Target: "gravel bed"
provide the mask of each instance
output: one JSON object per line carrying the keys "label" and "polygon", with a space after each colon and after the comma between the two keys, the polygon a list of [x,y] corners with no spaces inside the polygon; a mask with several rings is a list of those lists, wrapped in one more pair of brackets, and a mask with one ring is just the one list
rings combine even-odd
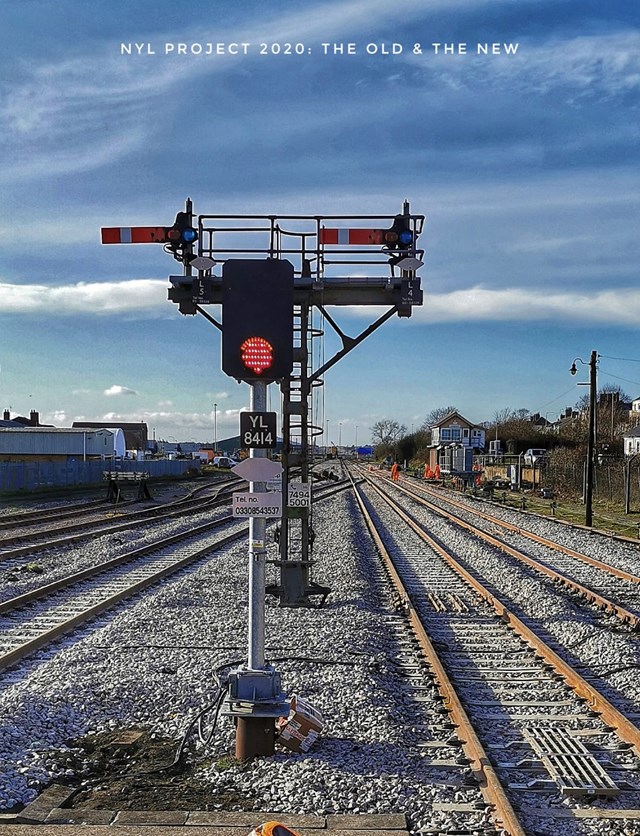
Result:
{"label": "gravel bed", "polygon": [[[499,558],[500,553],[481,544],[435,515],[422,509],[406,497],[398,495],[399,504],[409,506],[411,513],[424,524],[430,534],[458,555],[494,586],[503,600],[512,599],[518,603],[511,608],[528,611],[544,629],[558,640],[584,639],[583,618],[561,594],[510,566],[507,573]],[[614,820],[610,823],[585,820],[579,822],[563,819],[549,820],[547,804],[556,802],[560,809],[585,806],[580,802],[570,798],[553,800],[546,795],[532,794],[520,805],[527,831],[539,835],[579,833],[594,836],[636,836],[636,825]],[[364,492],[375,514],[384,524],[393,528],[393,534],[384,538],[394,557],[403,562],[408,554],[418,574],[424,574],[437,559],[411,530],[398,528],[396,514],[372,491],[365,488]],[[586,655],[592,664],[617,656],[619,639],[605,630],[604,641]],[[493,740],[509,740],[508,728],[501,722],[484,722],[485,730]],[[560,721],[562,727],[601,729],[602,725],[596,718]],[[608,801],[605,806],[638,807],[638,802],[623,795],[619,800]],[[637,780],[637,760],[631,751],[617,755],[618,762],[634,765]],[[546,692],[542,696],[540,683],[536,683],[531,690],[531,699],[558,699]],[[531,775],[510,771],[508,781],[530,781]],[[449,649],[454,645],[451,632],[447,627],[440,641]],[[463,688],[471,698],[481,695],[482,684]],[[600,743],[615,744],[615,736],[603,733]],[[553,709],[539,709],[538,713],[549,713],[551,725]],[[549,683],[549,689],[561,691],[558,683]],[[620,706],[620,697],[610,693],[611,698]],[[505,578],[508,578],[508,595],[504,594]],[[484,605],[478,600],[476,609],[481,613]],[[462,638],[456,645],[464,646],[466,641]],[[633,711],[631,704],[623,707]],[[424,612],[429,619],[428,606]],[[598,639],[603,632],[597,631]]]}
{"label": "gravel bed", "polygon": [[[276,662],[286,692],[303,694],[323,713],[327,724],[319,741],[307,755],[296,755],[284,750],[241,767],[219,768],[218,759],[230,753],[234,734],[230,719],[220,717],[198,774],[211,788],[211,807],[234,793],[239,800],[218,805],[225,809],[249,809],[296,813],[351,813],[406,812],[414,828],[486,826],[485,809],[459,815],[432,809],[435,802],[460,802],[484,805],[466,767],[430,766],[433,757],[455,759],[460,749],[445,743],[434,752],[418,745],[426,738],[446,741],[450,733],[443,728],[439,700],[419,697],[398,660],[402,630],[389,601],[381,599],[377,573],[368,565],[373,550],[359,522],[354,521],[352,497],[342,493],[323,502],[315,514],[315,579],[332,587],[332,593],[323,609],[282,609],[268,598],[266,640],[268,658],[291,660]],[[0,780],[0,809],[29,802],[50,780],[77,780],[82,768],[72,741],[118,729],[145,728],[179,741],[194,716],[218,695],[213,673],[220,665],[245,659],[247,606],[246,545],[232,546],[194,572],[185,572],[85,629],[82,638],[69,639],[57,653],[45,651],[28,668],[0,675],[0,760],[7,765]]]}
{"label": "gravel bed", "polygon": [[229,513],[228,509],[220,508],[182,517],[178,516],[164,521],[141,523],[139,528],[133,528],[118,532],[90,537],[77,544],[51,550],[38,551],[37,546],[33,553],[3,560],[0,564],[0,601],[5,601],[40,586],[149,544],[163,537],[189,530],[197,525],[221,518]]}
{"label": "gravel bed", "polygon": [[[533,629],[540,629],[571,653],[573,657],[601,676],[612,687],[607,694],[621,710],[634,714],[640,712],[640,650],[636,636],[612,620],[593,610],[586,609],[566,591],[497,549],[485,544],[399,493],[398,502],[408,508],[414,517],[428,529],[429,533],[462,557],[464,562],[495,588],[500,599],[517,613],[525,613],[532,622]],[[379,510],[381,517],[391,525],[394,515],[372,496],[372,501]],[[623,550],[627,548],[624,544],[612,543],[608,547],[612,552],[620,546]],[[537,533],[535,522],[530,519],[528,529]],[[607,675],[607,671],[615,671],[625,667],[630,669]]]}
{"label": "gravel bed", "polygon": [[[497,518],[543,537],[553,540],[559,544],[576,550],[610,565],[640,576],[640,541],[637,545],[614,540],[599,534],[589,532],[562,522],[530,513],[522,513],[517,510],[506,508],[498,503],[484,501],[479,498],[473,498],[463,493],[455,493],[451,498],[467,504],[472,512],[475,507]],[[447,492],[443,492],[441,500],[446,501]]]}

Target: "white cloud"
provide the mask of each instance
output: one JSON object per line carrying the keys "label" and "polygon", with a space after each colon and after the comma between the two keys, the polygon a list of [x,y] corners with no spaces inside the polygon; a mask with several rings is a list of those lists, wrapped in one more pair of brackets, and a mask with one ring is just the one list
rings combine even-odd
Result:
{"label": "white cloud", "polygon": [[[424,304],[413,308],[413,314],[409,322],[418,325],[457,322],[556,322],[572,323],[576,325],[597,324],[611,327],[636,325],[640,318],[640,290],[631,288],[586,292],[572,291],[553,293],[541,290],[512,287],[493,289],[478,285],[446,293],[430,293],[427,287],[424,291]],[[382,311],[381,307],[350,307],[343,309],[354,317],[377,318]]]}
{"label": "white cloud", "polygon": [[[570,290],[554,293],[534,288],[518,287],[514,280],[509,287],[494,289],[485,285],[476,285],[446,293],[429,293],[428,280],[424,279],[424,307],[414,309],[413,322],[488,321],[560,321],[624,326],[635,325],[640,321],[640,289],[630,288],[584,291]],[[43,285],[22,285],[0,284],[0,313],[33,314],[63,310],[76,314],[97,315],[121,315],[128,312],[140,318],[151,318],[167,314],[166,283],[158,280],[131,280],[126,281],[51,287]],[[348,313],[353,316],[379,314],[380,308],[351,308]],[[126,387],[114,386],[104,394],[132,394]],[[228,393],[220,392],[211,397],[221,401],[228,397]]]}
{"label": "white cloud", "polygon": [[[565,100],[568,107],[579,105],[582,100],[621,97],[640,88],[640,32],[622,29],[618,31],[573,37],[551,37],[539,43],[520,38],[517,55],[503,55],[489,58],[474,55],[475,44],[470,42],[467,49],[471,54],[460,60],[425,64],[425,56],[408,52],[402,55],[408,63],[427,72],[457,91],[486,82],[501,88],[506,78],[510,91],[515,94],[526,90],[529,95],[543,95],[551,91],[566,91]],[[500,41],[518,41],[509,32]],[[432,91],[426,90],[425,95],[432,96]]]}
{"label": "white cloud", "polygon": [[[164,428],[165,433],[167,427],[171,427],[174,435],[177,428],[185,433],[192,431],[204,431],[213,435],[214,423],[213,412],[209,413],[194,412],[190,413],[166,410],[142,409],[134,412],[108,412],[90,420],[126,422],[146,422],[149,427]],[[239,425],[239,415],[241,411],[247,411],[245,407],[218,411],[217,422],[219,434],[237,434]]]}
{"label": "white cloud", "polygon": [[115,396],[124,395],[129,396],[133,396],[139,394],[134,390],[129,388],[121,385],[114,384],[109,388],[104,390],[103,394],[108,397]]}
{"label": "white cloud", "polygon": [[153,279],[136,279],[125,281],[88,283],[80,282],[70,285],[53,286],[36,284],[18,284],[0,283],[0,313],[50,313],[54,311],[64,311],[70,314],[86,313],[105,314],[119,314],[125,312],[145,312],[153,316],[167,312],[167,282]]}
{"label": "white cloud", "polygon": [[490,321],[528,321],[532,322],[555,321],[621,326],[637,325],[640,320],[640,289],[626,289],[586,292],[562,292],[552,293],[534,289],[518,288],[490,289],[479,285],[462,290],[438,294],[425,293],[423,308],[414,309],[414,321],[418,324],[426,323]]}

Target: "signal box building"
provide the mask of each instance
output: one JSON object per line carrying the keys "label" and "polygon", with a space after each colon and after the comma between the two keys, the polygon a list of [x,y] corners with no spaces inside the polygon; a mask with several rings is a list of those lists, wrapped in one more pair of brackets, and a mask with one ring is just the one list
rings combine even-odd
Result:
{"label": "signal box building", "polygon": [[473,453],[484,449],[485,443],[485,428],[473,424],[456,411],[452,411],[446,415],[439,421],[430,427],[431,433],[431,445],[428,452],[428,465],[434,471],[437,464],[443,472],[470,470]]}

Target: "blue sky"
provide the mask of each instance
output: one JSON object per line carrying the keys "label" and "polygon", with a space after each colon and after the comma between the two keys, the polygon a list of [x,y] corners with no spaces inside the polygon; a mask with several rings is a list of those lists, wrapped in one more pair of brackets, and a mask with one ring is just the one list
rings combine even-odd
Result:
{"label": "blue sky", "polygon": [[[356,0],[227,4],[221,0],[148,1],[0,0],[2,23],[0,62],[0,405],[22,415],[37,408],[43,421],[65,427],[75,420],[145,420],[160,438],[211,440],[215,402],[219,436],[238,432],[238,411],[248,403],[248,390],[220,372],[220,335],[200,317],[182,317],[166,298],[167,278],[178,266],[159,246],[101,246],[100,226],[170,225],[188,195],[199,214],[395,214],[408,198],[413,211],[426,215],[422,277],[425,303],[410,320],[395,318],[328,373],[317,421],[329,421],[331,441],[365,442],[374,421],[389,417],[416,428],[432,409],[453,403],[472,421],[490,420],[505,406],[555,415],[584,394],[567,372],[574,357],[600,352],[599,384],[618,383],[632,397],[640,396],[640,282],[640,170],[639,163],[640,10],[624,1],[532,0]],[[177,45],[248,43],[247,55],[178,55]],[[371,322],[371,311],[341,310],[336,316],[353,334]],[[304,55],[258,55],[262,43],[303,43]],[[517,44],[516,54],[477,55],[477,43]],[[355,55],[323,54],[322,44],[354,44]],[[397,55],[367,54],[367,44],[402,45]],[[120,44],[144,43],[142,55],[123,55]],[[435,53],[432,43],[455,44],[455,54]]]}

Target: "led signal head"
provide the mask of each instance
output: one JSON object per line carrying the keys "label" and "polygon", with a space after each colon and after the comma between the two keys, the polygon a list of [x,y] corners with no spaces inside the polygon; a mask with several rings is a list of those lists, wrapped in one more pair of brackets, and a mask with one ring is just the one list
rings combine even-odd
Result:
{"label": "led signal head", "polygon": [[273,360],[273,347],[269,342],[262,338],[257,336],[253,336],[244,341],[240,348],[242,361],[245,367],[257,374],[261,374],[266,369],[271,367]]}
{"label": "led signal head", "polygon": [[222,370],[232,378],[250,383],[254,381],[268,382],[286,379],[293,370],[293,311],[294,267],[289,261],[276,259],[228,259],[222,265]]}

